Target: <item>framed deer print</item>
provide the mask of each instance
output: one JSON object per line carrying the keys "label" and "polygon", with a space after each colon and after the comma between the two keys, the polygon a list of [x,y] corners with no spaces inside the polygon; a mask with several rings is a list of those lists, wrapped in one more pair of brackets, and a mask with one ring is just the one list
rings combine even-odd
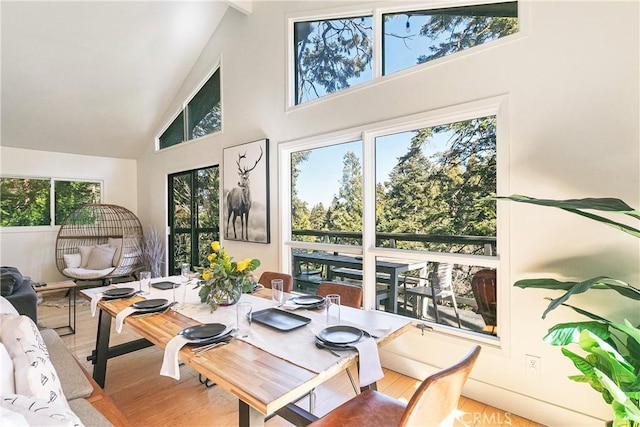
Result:
{"label": "framed deer print", "polygon": [[263,243],[270,243],[269,206],[268,138],[223,149],[223,234],[226,240],[234,240]]}

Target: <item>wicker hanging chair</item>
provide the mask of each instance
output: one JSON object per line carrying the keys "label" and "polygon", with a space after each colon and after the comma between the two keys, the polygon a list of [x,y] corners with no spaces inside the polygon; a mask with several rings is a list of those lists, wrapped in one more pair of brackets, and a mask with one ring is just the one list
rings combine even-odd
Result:
{"label": "wicker hanging chair", "polygon": [[140,222],[134,213],[121,206],[105,204],[88,204],[77,209],[68,216],[61,225],[56,240],[56,265],[61,274],[75,280],[103,280],[130,276],[141,267],[141,244],[143,236],[143,230]]}

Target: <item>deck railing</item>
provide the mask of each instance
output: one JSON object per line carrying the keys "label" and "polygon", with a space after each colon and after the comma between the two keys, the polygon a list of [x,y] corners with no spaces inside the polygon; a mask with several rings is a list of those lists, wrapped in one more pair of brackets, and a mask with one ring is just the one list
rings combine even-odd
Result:
{"label": "deck railing", "polygon": [[[403,242],[416,242],[426,244],[439,244],[460,245],[458,249],[471,247],[471,253],[475,253],[479,252],[486,256],[493,256],[496,252],[496,237],[488,236],[450,235],[406,233],[394,233],[380,232],[376,234],[376,245],[383,247],[389,247],[393,248],[398,247],[398,243]],[[292,236],[306,236],[317,237],[321,241],[325,243],[346,244],[362,244],[362,232],[319,230],[292,230]]]}

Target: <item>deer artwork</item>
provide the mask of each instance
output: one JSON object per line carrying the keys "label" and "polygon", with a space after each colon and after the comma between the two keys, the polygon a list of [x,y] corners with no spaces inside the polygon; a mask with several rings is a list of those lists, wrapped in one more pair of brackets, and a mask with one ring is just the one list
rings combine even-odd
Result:
{"label": "deer artwork", "polygon": [[241,240],[248,240],[248,235],[249,213],[252,204],[249,175],[255,168],[263,156],[263,150],[260,146],[260,155],[251,168],[241,167],[241,161],[246,158],[246,152],[242,155],[239,154],[236,163],[238,166],[238,173],[239,177],[238,186],[231,189],[227,196],[227,218],[226,235],[229,236],[229,224],[233,215],[232,225],[233,224],[234,239],[237,239],[236,226],[236,219],[240,216],[241,224]]}

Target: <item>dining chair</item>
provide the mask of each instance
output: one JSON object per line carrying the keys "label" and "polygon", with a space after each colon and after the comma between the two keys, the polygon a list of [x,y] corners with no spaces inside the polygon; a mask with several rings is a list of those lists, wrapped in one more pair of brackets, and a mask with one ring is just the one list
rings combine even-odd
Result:
{"label": "dining chair", "polygon": [[415,426],[454,426],[457,407],[464,385],[480,353],[481,347],[476,345],[458,362],[427,377],[406,404],[377,391],[367,390],[348,401],[309,425],[319,427],[339,426],[343,427],[356,426],[379,427],[398,426],[402,427]]}
{"label": "dining chair", "polygon": [[343,305],[359,309],[361,307],[363,295],[362,288],[352,285],[334,282],[321,282],[317,288],[316,295],[323,296],[325,297],[330,294],[336,294],[340,295],[340,304]]}
{"label": "dining chair", "polygon": [[427,280],[428,284],[425,286],[418,286],[408,289],[405,288],[405,298],[408,296],[414,296],[418,299],[414,309],[419,319],[423,312],[423,299],[425,298],[433,300],[434,310],[435,323],[439,323],[439,318],[438,301],[447,298],[451,300],[453,309],[457,319],[458,327],[461,328],[461,320],[458,312],[453,283],[453,264],[449,263],[435,263],[434,269]]}
{"label": "dining chair", "polygon": [[285,293],[289,293],[292,291],[293,283],[293,279],[291,275],[285,273],[266,271],[261,274],[258,283],[262,285],[266,288],[271,288],[271,280],[276,279],[282,279],[284,283],[283,289]]}
{"label": "dining chair", "polygon": [[484,269],[475,273],[471,282],[472,291],[477,304],[477,309],[473,310],[477,313],[480,314],[484,321],[486,326],[491,329],[491,333],[494,333],[497,323],[497,301],[496,278],[496,270]]}

